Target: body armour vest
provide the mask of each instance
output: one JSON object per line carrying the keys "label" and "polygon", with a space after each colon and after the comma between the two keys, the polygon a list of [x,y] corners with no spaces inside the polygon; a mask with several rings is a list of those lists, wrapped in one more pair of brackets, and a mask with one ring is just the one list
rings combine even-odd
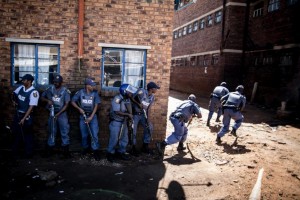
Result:
{"label": "body armour vest", "polygon": [[52,100],[54,105],[54,110],[56,114],[58,112],[63,108],[65,99],[64,97],[64,93],[66,90],[66,88],[65,87],[61,87],[58,91],[53,85],[48,92],[48,99],[51,99]]}
{"label": "body armour vest", "polygon": [[94,92],[92,92],[89,94],[84,93],[82,89],[81,91],[80,98],[80,106],[84,111],[84,112],[88,113],[92,113],[92,112],[94,108],[95,97],[94,96]]}
{"label": "body armour vest", "polygon": [[28,110],[29,106],[30,98],[31,93],[36,89],[32,89],[28,91],[24,91],[23,88],[21,88],[18,93],[17,98],[18,96],[18,111],[24,113]]}

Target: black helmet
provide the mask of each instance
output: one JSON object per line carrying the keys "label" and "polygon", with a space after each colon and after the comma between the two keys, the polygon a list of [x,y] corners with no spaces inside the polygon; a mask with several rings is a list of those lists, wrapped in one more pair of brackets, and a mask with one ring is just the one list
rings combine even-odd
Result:
{"label": "black helmet", "polygon": [[238,87],[237,85],[236,91],[240,91],[238,92],[242,93],[244,92],[244,86],[243,85],[239,85]]}
{"label": "black helmet", "polygon": [[219,85],[222,86],[226,87],[227,85],[227,83],[225,82],[223,82]]}
{"label": "black helmet", "polygon": [[195,102],[196,98],[197,97],[193,94],[189,95],[188,99],[194,102]]}

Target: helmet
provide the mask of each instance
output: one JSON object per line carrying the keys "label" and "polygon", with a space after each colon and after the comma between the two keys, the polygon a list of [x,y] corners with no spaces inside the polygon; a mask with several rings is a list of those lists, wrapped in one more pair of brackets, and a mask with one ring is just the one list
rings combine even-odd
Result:
{"label": "helmet", "polygon": [[123,96],[127,95],[126,94],[126,90],[129,85],[130,84],[122,84],[119,89],[120,94]]}
{"label": "helmet", "polygon": [[223,82],[219,85],[222,86],[226,87],[227,83],[225,82]]}
{"label": "helmet", "polygon": [[129,84],[122,84],[119,89],[120,94],[125,97],[126,95],[127,97],[128,93],[135,94],[137,92],[137,88],[134,87]]}
{"label": "helmet", "polygon": [[240,91],[238,92],[243,93],[244,89],[244,86],[243,85],[239,85],[238,87],[237,85],[236,91]]}
{"label": "helmet", "polygon": [[193,94],[189,95],[188,99],[194,102],[195,102],[196,98],[197,97]]}

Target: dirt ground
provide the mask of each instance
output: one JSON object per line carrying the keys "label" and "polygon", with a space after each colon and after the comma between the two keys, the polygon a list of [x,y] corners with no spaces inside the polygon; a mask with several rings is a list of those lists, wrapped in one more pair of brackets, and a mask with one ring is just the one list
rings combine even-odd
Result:
{"label": "dirt ground", "polygon": [[[284,121],[274,118],[275,112],[247,104],[244,113],[245,121],[237,132],[238,138],[233,137],[228,133],[222,139],[223,143],[218,146],[215,142],[216,135],[222,124],[214,121],[217,114],[214,114],[210,127],[206,126],[208,99],[196,98],[202,110],[203,119],[194,119],[189,126],[189,134],[187,142],[187,149],[182,152],[176,150],[177,145],[167,146],[163,159],[159,158],[157,154],[151,155],[142,154],[128,162],[118,160],[115,164],[107,162],[104,156],[104,151],[101,161],[96,161],[90,156],[82,157],[80,153],[74,151],[72,159],[62,159],[58,154],[46,159],[38,155],[31,159],[20,159],[15,162],[9,159],[7,152],[1,152],[1,199],[41,199],[45,200],[62,199],[68,200],[99,199],[137,199],[150,200],[154,199],[165,200],[181,200],[185,199],[214,200],[218,199],[231,200],[249,199],[252,190],[258,179],[259,171],[262,175],[261,184],[261,195],[256,199],[300,199],[300,133],[299,118],[292,121]],[[169,99],[169,113],[183,100],[189,95],[171,91]],[[168,123],[167,135],[173,130],[172,124]]]}

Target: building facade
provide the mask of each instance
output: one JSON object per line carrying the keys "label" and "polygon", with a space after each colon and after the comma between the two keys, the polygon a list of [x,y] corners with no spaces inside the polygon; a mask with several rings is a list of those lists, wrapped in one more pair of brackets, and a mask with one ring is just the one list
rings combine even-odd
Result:
{"label": "building facade", "polygon": [[299,107],[300,74],[299,69],[300,65],[299,58],[300,43],[299,16],[299,0],[231,0],[207,1],[197,0],[195,1],[177,1],[175,8],[172,53],[172,59],[170,88],[176,90],[208,97],[214,87],[223,81],[227,82],[230,90],[234,90],[238,84],[243,84],[248,101],[259,103],[271,107],[279,107],[284,100],[290,108]]}
{"label": "building facade", "polygon": [[[98,114],[100,128],[99,135],[101,147],[106,147],[109,135],[108,124],[108,114],[111,99],[118,93],[119,86],[123,83],[129,83],[137,87],[144,87],[149,81],[153,81],[160,85],[161,89],[156,93],[156,102],[153,108],[153,115],[150,120],[154,125],[153,140],[160,140],[165,137],[171,60],[171,53],[174,7],[174,0],[131,0],[127,1],[103,0],[48,0],[40,1],[32,0],[24,1],[10,0],[0,2],[0,55],[0,63],[1,93],[3,97],[1,103],[1,127],[10,124],[14,112],[9,95],[20,82],[21,77],[25,74],[30,73],[35,77],[34,86],[41,92],[51,84],[54,73],[60,73],[64,79],[64,84],[71,90],[72,94],[84,87],[84,81],[85,77],[91,77],[98,83],[97,88],[102,100]],[[46,142],[47,130],[46,126],[48,114],[43,104],[39,102],[39,106],[35,110],[35,124],[34,129],[38,145]],[[80,147],[80,137],[78,121],[79,113],[70,106],[68,112],[71,125],[71,147],[75,148]]]}

